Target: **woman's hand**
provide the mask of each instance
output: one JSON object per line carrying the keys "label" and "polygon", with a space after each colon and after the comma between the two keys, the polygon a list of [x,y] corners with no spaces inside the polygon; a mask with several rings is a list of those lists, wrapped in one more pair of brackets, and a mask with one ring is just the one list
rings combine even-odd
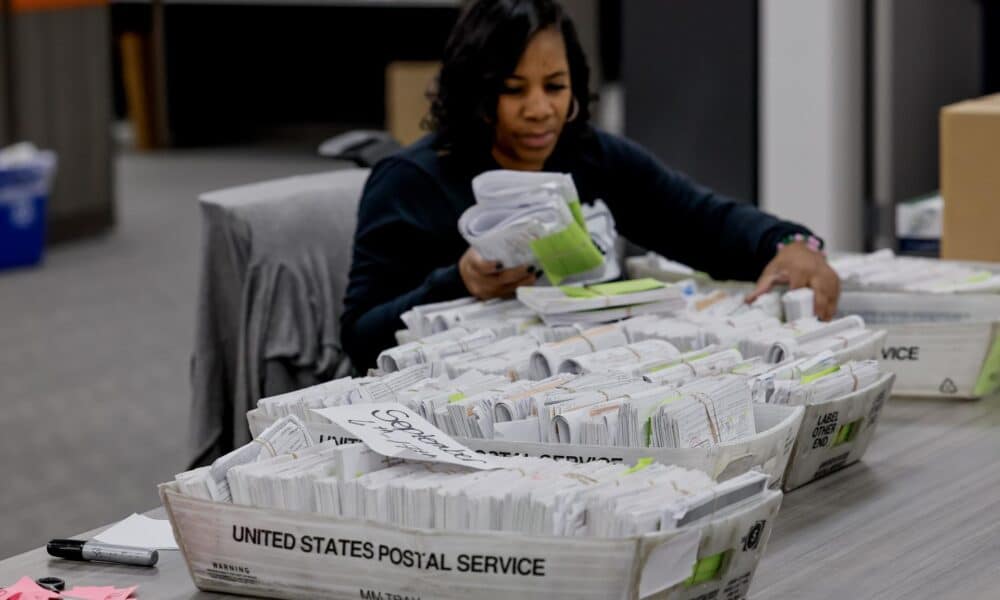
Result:
{"label": "woman's hand", "polygon": [[830,320],[835,315],[840,293],[840,280],[835,271],[831,268],[822,254],[809,248],[802,241],[783,246],[765,268],[758,280],[756,288],[747,298],[747,302],[752,302],[778,284],[786,284],[792,289],[807,287],[812,288],[814,295],[814,313],[822,320]]}
{"label": "woman's hand", "polygon": [[476,250],[469,248],[461,257],[458,264],[459,272],[463,282],[471,295],[481,300],[485,300],[493,298],[513,296],[517,287],[524,285],[533,285],[536,280],[536,273],[533,266],[522,266],[504,269],[502,264],[496,262],[484,260]]}

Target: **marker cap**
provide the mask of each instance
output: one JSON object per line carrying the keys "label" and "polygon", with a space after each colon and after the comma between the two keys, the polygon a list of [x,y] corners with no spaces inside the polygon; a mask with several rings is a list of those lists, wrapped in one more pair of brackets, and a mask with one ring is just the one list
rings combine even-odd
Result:
{"label": "marker cap", "polygon": [[47,552],[52,556],[65,559],[83,561],[83,552],[84,540],[62,539],[53,539],[47,543]]}

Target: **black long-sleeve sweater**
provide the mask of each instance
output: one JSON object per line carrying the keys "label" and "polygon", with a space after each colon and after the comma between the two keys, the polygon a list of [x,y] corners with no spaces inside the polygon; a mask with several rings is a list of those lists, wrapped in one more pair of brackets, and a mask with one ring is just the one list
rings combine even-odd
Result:
{"label": "black long-sleeve sweater", "polygon": [[[377,164],[369,175],[359,207],[353,259],[341,323],[342,345],[359,371],[374,365],[378,352],[395,344],[393,332],[404,327],[399,315],[414,306],[468,295],[456,265],[468,246],[456,227],[460,215],[475,203],[470,180],[483,171],[500,168],[488,154],[472,157],[435,150],[433,134]],[[747,204],[734,202],[698,185],[681,174],[666,167],[642,147],[626,139],[592,129],[567,149],[561,144],[546,163],[545,170],[571,173],[582,202],[602,199],[613,213],[619,233],[637,244],[705,272],[718,279],[754,280],[775,254],[778,241],[789,234],[810,232],[804,227],[778,219]]]}

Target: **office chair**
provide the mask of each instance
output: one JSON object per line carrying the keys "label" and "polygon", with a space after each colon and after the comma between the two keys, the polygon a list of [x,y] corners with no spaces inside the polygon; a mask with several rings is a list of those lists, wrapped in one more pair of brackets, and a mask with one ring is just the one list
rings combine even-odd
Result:
{"label": "office chair", "polygon": [[318,148],[319,155],[328,158],[351,161],[363,168],[370,168],[381,159],[390,155],[401,149],[402,145],[387,132],[376,130],[354,130],[327,139]]}

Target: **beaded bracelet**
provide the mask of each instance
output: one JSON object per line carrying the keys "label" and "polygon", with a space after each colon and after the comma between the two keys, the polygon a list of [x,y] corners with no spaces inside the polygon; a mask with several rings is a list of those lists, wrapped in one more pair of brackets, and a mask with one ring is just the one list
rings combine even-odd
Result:
{"label": "beaded bracelet", "polygon": [[801,242],[805,243],[806,247],[813,251],[825,256],[824,243],[821,239],[813,235],[804,235],[800,233],[796,233],[784,237],[778,242],[777,247],[779,251],[786,246],[794,243]]}

